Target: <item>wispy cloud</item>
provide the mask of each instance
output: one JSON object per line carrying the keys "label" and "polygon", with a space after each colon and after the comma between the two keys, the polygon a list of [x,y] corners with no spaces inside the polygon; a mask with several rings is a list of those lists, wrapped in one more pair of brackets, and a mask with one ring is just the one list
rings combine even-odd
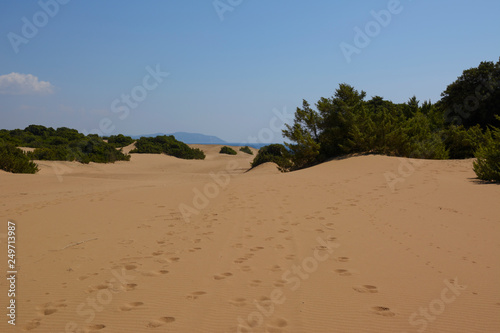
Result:
{"label": "wispy cloud", "polygon": [[13,72],[13,73],[8,74],[0,76],[0,94],[13,95],[35,95],[33,94],[43,95],[52,94],[54,91],[54,86],[50,82],[44,81],[39,81],[38,77],[34,76],[30,74],[22,74]]}

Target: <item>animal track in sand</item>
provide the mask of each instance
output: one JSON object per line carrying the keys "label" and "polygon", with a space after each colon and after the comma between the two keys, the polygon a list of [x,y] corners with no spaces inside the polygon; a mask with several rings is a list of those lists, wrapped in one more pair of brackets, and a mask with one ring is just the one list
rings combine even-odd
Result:
{"label": "animal track in sand", "polygon": [[249,272],[252,271],[251,267],[249,266],[243,266],[242,265],[241,270],[245,272]]}
{"label": "animal track in sand", "polygon": [[290,254],[284,257],[286,258],[284,259],[289,260],[293,260],[297,257],[293,254]]}
{"label": "animal track in sand", "polygon": [[349,271],[345,269],[336,269],[335,271],[338,275],[343,276],[349,276],[353,274]]}
{"label": "animal track in sand", "polygon": [[227,273],[223,273],[219,275],[214,275],[213,279],[214,278],[216,280],[222,280],[228,277],[231,277],[233,274],[229,272],[225,272]]}
{"label": "animal track in sand", "polygon": [[146,323],[146,327],[151,328],[157,328],[167,323],[171,323],[175,321],[175,317],[162,317],[157,320],[150,321],[147,325]]}
{"label": "animal track in sand", "polygon": [[361,285],[363,286],[354,287],[352,288],[356,291],[360,293],[378,293],[378,289],[376,286],[370,285]]}
{"label": "animal track in sand", "polygon": [[144,305],[144,303],[142,302],[130,302],[132,303],[127,303],[121,306],[120,305],[120,310],[123,311],[130,311],[135,309],[140,306]]}
{"label": "animal track in sand", "polygon": [[336,261],[337,260],[339,262],[348,262],[350,260],[349,257],[337,257]]}
{"label": "animal track in sand", "polygon": [[250,249],[250,251],[255,252],[261,250],[265,249],[263,248],[265,247],[262,247],[258,246],[260,247],[255,247]]}
{"label": "animal track in sand", "polygon": [[204,291],[195,291],[197,292],[193,292],[189,295],[185,297],[189,300],[194,300],[198,299],[198,297],[206,294],[206,292]]}
{"label": "animal track in sand", "polygon": [[376,307],[372,307],[373,312],[376,314],[388,317],[392,317],[395,316],[395,313],[391,311],[390,312],[390,308],[381,306],[374,306]]}

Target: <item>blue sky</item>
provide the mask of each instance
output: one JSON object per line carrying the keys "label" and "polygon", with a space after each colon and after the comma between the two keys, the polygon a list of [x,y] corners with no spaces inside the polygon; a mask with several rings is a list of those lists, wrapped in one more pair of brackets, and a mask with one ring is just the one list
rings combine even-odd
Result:
{"label": "blue sky", "polygon": [[[404,102],[414,95],[420,100],[438,100],[442,91],[466,69],[477,66],[481,61],[499,61],[500,5],[499,1],[363,0],[313,1],[285,0],[263,1],[253,0],[119,1],[75,0],[7,1],[0,2],[0,128],[23,128],[30,124],[58,127],[65,126],[88,132],[137,134],[184,131],[216,135],[230,142],[265,141],[281,142],[281,135],[277,129],[305,98],[312,104],[322,97],[330,97],[341,82],[345,82],[367,92],[368,97],[378,95],[395,102]],[[346,57],[340,45],[349,45],[358,50]],[[378,22],[372,12],[381,14]],[[156,79],[149,73],[157,71]],[[361,38],[356,31],[367,35]],[[128,105],[123,98],[129,95]]]}

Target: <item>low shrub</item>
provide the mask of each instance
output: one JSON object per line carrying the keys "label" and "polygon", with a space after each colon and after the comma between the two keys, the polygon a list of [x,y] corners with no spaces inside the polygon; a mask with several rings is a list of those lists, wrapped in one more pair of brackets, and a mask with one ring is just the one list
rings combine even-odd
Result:
{"label": "low shrub", "polygon": [[164,153],[171,156],[184,159],[204,159],[205,155],[203,151],[197,148],[192,148],[180,141],[176,140],[174,136],[165,136],[149,137],[142,137],[136,141],[136,148],[129,152],[132,153],[142,153],[159,154]]}
{"label": "low shrub", "polygon": [[494,128],[493,132],[487,132],[488,136],[486,144],[483,145],[477,150],[475,155],[477,159],[473,164],[473,169],[479,179],[486,181],[500,182],[500,128]]}
{"label": "low shrub", "polygon": [[259,150],[256,156],[251,164],[252,168],[264,163],[269,162],[273,162],[277,164],[280,171],[284,172],[289,171],[293,165],[291,161],[289,152],[284,145],[280,144],[272,144],[263,147]]}
{"label": "low shrub", "polygon": [[222,154],[235,155],[238,153],[235,150],[227,146],[223,146],[225,147],[222,147],[219,153]]}
{"label": "low shrub", "polygon": [[33,174],[38,171],[38,165],[32,162],[29,158],[21,149],[17,148],[13,145],[8,143],[0,143],[0,169],[4,170],[8,172],[17,173],[28,173]]}
{"label": "low shrub", "polygon": [[109,144],[117,148],[121,148],[129,145],[136,141],[129,136],[125,136],[121,134],[117,134],[119,135],[114,135],[107,137],[106,137],[102,139],[106,139]]}
{"label": "low shrub", "polygon": [[243,147],[242,146],[239,150],[243,152],[248,154],[253,155],[253,151],[247,146]]}

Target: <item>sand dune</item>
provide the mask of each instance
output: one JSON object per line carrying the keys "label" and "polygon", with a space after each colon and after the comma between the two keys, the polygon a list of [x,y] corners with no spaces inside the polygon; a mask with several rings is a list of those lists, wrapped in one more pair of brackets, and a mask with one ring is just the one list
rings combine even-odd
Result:
{"label": "sand dune", "polygon": [[[451,161],[421,161],[379,156],[359,156],[330,162],[297,172],[282,174],[269,164],[246,173],[254,156],[241,153],[235,156],[217,154],[221,146],[198,146],[208,154],[205,161],[186,161],[163,155],[133,155],[131,161],[104,165],[40,161],[41,171],[35,175],[17,175],[0,172],[1,221],[0,241],[5,245],[7,220],[17,222],[18,275],[17,324],[14,329],[3,319],[0,323],[1,332],[360,332],[500,332],[500,267],[498,259],[500,252],[500,186],[476,183],[471,160]],[[4,296],[8,287],[4,278],[0,283]],[[6,257],[0,268],[6,271]]]}

